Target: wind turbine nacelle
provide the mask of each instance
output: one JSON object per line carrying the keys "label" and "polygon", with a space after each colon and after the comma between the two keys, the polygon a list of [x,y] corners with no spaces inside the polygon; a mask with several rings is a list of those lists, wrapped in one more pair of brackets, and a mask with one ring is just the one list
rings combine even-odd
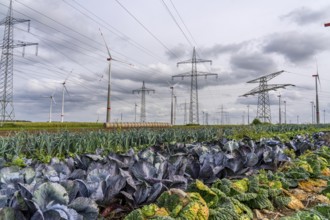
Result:
{"label": "wind turbine nacelle", "polygon": [[111,61],[111,58],[107,58],[107,61]]}

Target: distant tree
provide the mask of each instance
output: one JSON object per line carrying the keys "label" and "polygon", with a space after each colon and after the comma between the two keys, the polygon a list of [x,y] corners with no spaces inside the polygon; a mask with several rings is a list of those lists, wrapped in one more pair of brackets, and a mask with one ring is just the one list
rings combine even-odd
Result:
{"label": "distant tree", "polygon": [[252,122],[251,124],[254,125],[259,125],[264,124],[257,118],[255,118]]}

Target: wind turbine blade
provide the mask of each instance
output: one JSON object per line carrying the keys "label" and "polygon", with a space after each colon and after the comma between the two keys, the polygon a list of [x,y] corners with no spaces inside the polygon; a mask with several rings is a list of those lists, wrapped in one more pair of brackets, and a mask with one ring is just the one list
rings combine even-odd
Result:
{"label": "wind turbine blade", "polygon": [[51,98],[54,104],[56,104],[55,100],[52,95]]}
{"label": "wind turbine blade", "polygon": [[178,82],[174,84],[173,87],[179,86],[180,83]]}
{"label": "wind turbine blade", "polygon": [[318,67],[318,63],[316,60],[316,62],[317,74],[316,72],[317,78],[320,86],[321,88],[320,76],[319,78]]}
{"label": "wind turbine blade", "polygon": [[116,59],[110,58],[113,60],[117,62],[118,62],[129,65],[130,66],[134,66],[134,65],[128,62]]}
{"label": "wind turbine blade", "polygon": [[71,96],[66,87],[65,84],[63,85],[66,92],[69,96]]}
{"label": "wind turbine blade", "polygon": [[110,61],[112,58],[109,47],[108,46],[105,39],[103,34],[100,28],[99,29],[100,32],[106,47],[109,57]]}
{"label": "wind turbine blade", "polygon": [[174,88],[175,87],[179,85],[179,82],[175,83],[176,84],[170,83],[168,80],[167,83],[169,86]]}
{"label": "wind turbine blade", "polygon": [[[70,74],[69,72],[63,83],[65,84],[68,79],[72,73],[73,72],[73,68],[70,72]],[[54,91],[54,93],[55,93],[55,92]]]}

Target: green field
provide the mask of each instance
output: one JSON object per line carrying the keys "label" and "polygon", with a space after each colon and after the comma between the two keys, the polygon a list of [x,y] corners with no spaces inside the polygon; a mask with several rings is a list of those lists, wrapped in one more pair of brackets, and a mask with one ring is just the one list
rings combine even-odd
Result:
{"label": "green field", "polygon": [[175,126],[168,128],[124,128],[120,126],[108,130],[100,123],[48,123],[14,122],[5,124],[0,129],[0,156],[0,219],[39,219],[43,216],[65,216],[65,219],[75,219],[78,214],[81,219],[123,219],[127,220],[142,219],[182,220],[255,219],[262,215],[264,219],[298,220],[303,219],[330,219],[330,125],[236,125],[214,126]]}

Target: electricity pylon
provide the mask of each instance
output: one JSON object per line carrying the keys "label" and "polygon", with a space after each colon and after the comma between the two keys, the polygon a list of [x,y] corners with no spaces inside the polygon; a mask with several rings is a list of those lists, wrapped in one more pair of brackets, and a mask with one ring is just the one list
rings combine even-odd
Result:
{"label": "electricity pylon", "polygon": [[[13,99],[13,49],[19,47],[23,47],[33,45],[39,45],[36,43],[31,43],[19,41],[15,44],[13,34],[14,25],[19,23],[28,22],[28,32],[30,25],[30,20],[14,18],[13,15],[12,4],[12,0],[10,0],[9,10],[7,15],[4,19],[0,21],[0,25],[5,25],[3,39],[3,43],[1,46],[2,50],[0,68],[0,97],[1,109],[0,116],[2,122],[9,120],[14,120],[15,116],[14,112]],[[24,55],[24,49],[23,51],[23,57]]]}
{"label": "electricity pylon", "polygon": [[247,82],[248,83],[259,83],[259,86],[253,89],[249,92],[241,96],[247,97],[246,96],[258,94],[258,103],[257,114],[257,118],[261,119],[263,122],[267,122],[271,123],[271,115],[269,97],[268,91],[276,90],[277,89],[284,88],[288,86],[295,86],[291,84],[267,84],[268,81],[274,78],[284,72],[283,70],[264,76],[258,78]]}
{"label": "electricity pylon", "polygon": [[192,124],[199,124],[199,115],[198,94],[198,85],[197,80],[198,76],[205,76],[206,79],[207,77],[208,76],[213,75],[217,77],[218,77],[218,74],[214,73],[203,72],[197,71],[197,64],[200,63],[208,63],[212,64],[212,61],[210,60],[196,59],[196,53],[195,48],[194,46],[193,51],[192,59],[184,61],[178,62],[177,65],[178,66],[181,64],[187,64],[191,63],[192,65],[192,69],[190,72],[184,73],[179,74],[172,76],[172,80],[175,77],[181,77],[182,79],[185,77],[189,77],[191,78],[190,97],[189,118],[189,123]]}
{"label": "electricity pylon", "polygon": [[149,89],[145,87],[145,83],[143,80],[143,84],[141,89],[137,89],[132,91],[133,95],[134,93],[138,93],[138,95],[141,91],[141,107],[140,118],[140,122],[146,122],[146,100],[145,96],[147,91],[148,95],[150,91],[151,92],[155,93],[155,90],[153,89]]}

